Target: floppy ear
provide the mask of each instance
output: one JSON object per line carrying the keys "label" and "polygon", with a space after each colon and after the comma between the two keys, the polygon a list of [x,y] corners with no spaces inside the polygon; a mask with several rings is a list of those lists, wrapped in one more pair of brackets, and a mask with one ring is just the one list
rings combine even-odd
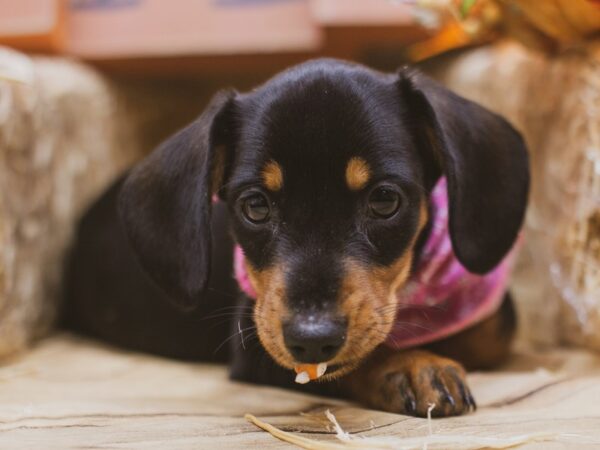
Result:
{"label": "floppy ear", "polygon": [[121,189],[119,200],[119,212],[126,233],[143,268],[165,293],[182,309],[191,309],[197,306],[209,278],[211,243],[210,217],[212,197],[221,185],[227,158],[228,147],[226,143],[231,106],[235,95],[234,91],[222,91],[215,95],[203,113],[193,122],[168,139],[132,170]]}
{"label": "floppy ear", "polygon": [[451,92],[421,73],[405,69],[400,72],[400,86],[402,93],[408,101],[410,115],[416,114],[415,128],[432,153],[430,157],[447,178],[449,202],[449,226],[453,248],[460,262],[470,271],[476,273],[485,273],[494,268],[511,248],[522,225],[527,202],[529,186],[529,166],[526,146],[521,136],[506,120],[482,107]]}

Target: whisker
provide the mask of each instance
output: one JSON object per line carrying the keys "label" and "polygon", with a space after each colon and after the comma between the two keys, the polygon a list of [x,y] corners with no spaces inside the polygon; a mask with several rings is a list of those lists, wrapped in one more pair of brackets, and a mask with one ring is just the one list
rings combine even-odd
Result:
{"label": "whisker", "polygon": [[243,332],[241,328],[240,321],[241,320],[238,320],[237,324],[238,328],[238,331],[241,338],[241,343],[244,350],[246,349],[245,344]]}
{"label": "whisker", "polygon": [[430,327],[420,324],[409,322],[397,321],[396,320],[395,325],[410,326],[419,328],[423,329],[427,331],[434,331],[434,329]]}
{"label": "whisker", "polygon": [[399,311],[403,307],[414,309],[433,310],[438,310],[444,312],[448,310],[447,305],[425,305],[413,304],[405,302],[400,302],[393,305],[385,305],[374,309],[374,311],[379,312],[387,312],[391,310],[398,309]]}
{"label": "whisker", "polygon": [[200,319],[200,321],[204,321],[214,319],[225,317],[252,317],[253,315],[252,313],[234,312],[226,312],[228,313],[211,314],[213,315],[206,316]]}
{"label": "whisker", "polygon": [[258,339],[258,335],[254,332],[245,337],[245,346],[242,348],[246,351],[250,350],[254,350],[257,348],[257,344],[261,344],[260,343]]}
{"label": "whisker", "polygon": [[224,307],[218,308],[214,310],[215,313],[225,311],[232,310],[236,310],[253,309],[255,305],[230,305]]}
{"label": "whisker", "polygon": [[236,300],[239,296],[239,294],[234,294],[230,292],[227,292],[223,290],[217,289],[213,287],[208,287],[207,290],[226,297],[231,298],[236,298]]}
{"label": "whisker", "polygon": [[227,338],[215,349],[213,353],[215,353],[219,351],[224,345],[232,339],[239,335],[239,333],[243,333],[243,331],[245,331],[256,328],[255,326],[252,326],[241,329],[237,332],[236,332]]}

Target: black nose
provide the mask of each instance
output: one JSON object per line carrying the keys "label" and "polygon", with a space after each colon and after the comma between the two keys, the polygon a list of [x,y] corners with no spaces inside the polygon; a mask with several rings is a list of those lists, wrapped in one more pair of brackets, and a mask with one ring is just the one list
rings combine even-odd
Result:
{"label": "black nose", "polygon": [[284,324],[283,331],[285,344],[292,355],[298,362],[305,363],[318,363],[328,361],[336,355],[344,343],[346,331],[346,321],[342,319],[331,318],[327,316],[310,315],[308,316],[297,316]]}

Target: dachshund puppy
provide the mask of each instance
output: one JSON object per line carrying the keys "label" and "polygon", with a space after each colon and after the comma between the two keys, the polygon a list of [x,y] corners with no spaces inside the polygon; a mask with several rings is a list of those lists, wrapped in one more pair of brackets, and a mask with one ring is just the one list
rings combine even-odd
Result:
{"label": "dachshund puppy", "polygon": [[[382,74],[356,64],[321,58],[293,67],[246,94],[228,90],[217,93],[201,116],[163,144],[112,187],[84,217],[69,263],[67,283],[67,322],[71,327],[121,345],[185,359],[230,359],[233,379],[288,387],[358,400],[368,407],[423,417],[430,403],[435,403],[434,416],[460,415],[476,407],[466,382],[465,369],[493,367],[507,356],[516,321],[505,285],[527,202],[529,178],[527,150],[519,134],[503,118],[449,91],[415,70],[403,69],[393,74]],[[327,371],[318,381],[301,386],[293,382],[297,365],[327,363]],[[202,317],[231,313],[230,326],[207,327]],[[215,357],[212,352],[227,340],[232,353]],[[187,315],[166,306],[168,299],[192,314]]]}

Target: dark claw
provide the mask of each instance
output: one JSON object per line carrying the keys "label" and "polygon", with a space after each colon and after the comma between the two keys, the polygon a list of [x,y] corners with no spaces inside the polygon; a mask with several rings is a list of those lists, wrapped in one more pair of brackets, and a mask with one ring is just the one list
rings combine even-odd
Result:
{"label": "dark claw", "polygon": [[442,395],[442,401],[449,403],[454,410],[456,403],[454,399],[443,382],[440,378],[439,375],[435,374],[432,381],[432,386],[439,391]]}
{"label": "dark claw", "polygon": [[468,409],[470,411],[476,411],[477,406],[473,397],[469,390],[465,385],[465,384],[461,378],[454,369],[448,372],[453,378],[455,382],[459,388],[461,395],[463,403]]}
{"label": "dark claw", "polygon": [[473,399],[469,392],[467,392],[465,385],[460,378],[456,372],[457,371],[451,370],[453,371],[449,371],[459,389],[463,403],[471,409],[471,402]]}
{"label": "dark claw", "polygon": [[406,414],[410,415],[414,415],[416,412],[416,401],[414,395],[410,389],[410,388],[406,390],[405,395],[405,408]]}
{"label": "dark claw", "polygon": [[454,399],[451,395],[450,393],[446,392],[443,399],[445,401],[451,405],[452,409],[455,409],[456,407],[456,403]]}
{"label": "dark claw", "polygon": [[[404,397],[404,403],[405,413],[409,415],[415,415],[416,411],[416,401],[414,393],[410,386],[408,378],[403,374],[402,374],[398,383],[398,388]],[[394,378],[398,377],[397,373]]]}
{"label": "dark claw", "polygon": [[472,411],[476,411],[477,409],[477,405],[473,397],[470,392],[468,392],[467,397],[467,403]]}
{"label": "dark claw", "polygon": [[421,367],[417,375],[402,366],[395,370],[383,373],[379,387],[379,391],[375,391],[375,401],[376,405],[390,411],[413,416],[426,416],[426,402],[434,401],[439,406],[432,411],[432,416],[437,417],[453,416],[475,411],[477,406],[464,377],[464,372],[459,368],[448,365],[440,365],[432,364]]}

